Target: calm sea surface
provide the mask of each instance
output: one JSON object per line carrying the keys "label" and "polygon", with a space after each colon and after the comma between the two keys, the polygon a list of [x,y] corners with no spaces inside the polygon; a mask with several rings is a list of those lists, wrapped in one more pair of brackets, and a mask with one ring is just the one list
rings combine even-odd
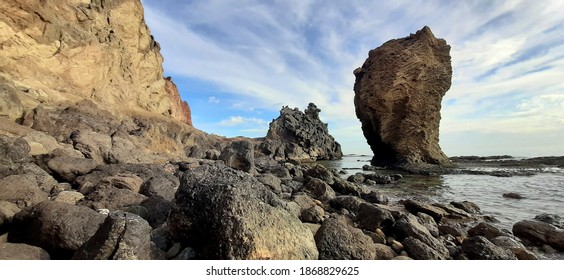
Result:
{"label": "calm sea surface", "polygon": [[[393,202],[407,197],[416,198],[422,198],[431,202],[470,201],[478,204],[484,214],[497,218],[501,222],[496,226],[511,231],[513,224],[525,219],[533,219],[536,215],[544,213],[556,214],[564,218],[564,169],[552,167],[530,169],[538,174],[529,176],[498,177],[487,175],[468,175],[464,174],[432,176],[423,176],[403,174],[404,178],[398,183],[386,185],[377,185],[376,189],[389,195]],[[366,173],[371,171],[362,171],[362,166],[369,164],[370,156],[346,156],[340,160],[321,162],[325,166],[344,170],[348,173],[342,176],[345,178],[358,172]],[[466,169],[489,171],[512,171],[512,168],[503,168],[474,165]],[[526,199],[518,199],[503,198],[503,193],[513,192],[521,194]],[[519,171],[524,169],[528,167],[520,167]],[[375,172],[390,172],[384,170]]]}

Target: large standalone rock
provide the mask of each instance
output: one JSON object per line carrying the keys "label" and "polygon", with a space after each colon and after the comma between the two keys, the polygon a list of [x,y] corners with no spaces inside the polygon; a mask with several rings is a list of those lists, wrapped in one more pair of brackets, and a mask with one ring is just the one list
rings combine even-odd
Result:
{"label": "large standalone rock", "polygon": [[561,252],[564,252],[564,230],[556,227],[548,223],[543,222],[539,221],[530,220],[525,220],[517,223],[513,226],[512,230],[515,236],[528,241],[534,244],[541,245],[547,244]]}
{"label": "large standalone rock", "polygon": [[260,145],[260,149],[263,153],[276,159],[285,160],[310,161],[338,159],[342,157],[341,145],[329,134],[327,124],[323,123],[319,118],[320,109],[311,102],[303,113],[296,108],[292,109],[286,106],[281,109],[279,117],[271,122],[269,130],[265,139]]}
{"label": "large standalone rock", "polygon": [[361,68],[355,70],[356,81],[354,86],[356,114],[362,124],[363,133],[374,154],[372,165],[393,165],[410,169],[415,168],[422,163],[448,166],[450,162],[439,146],[439,129],[441,102],[442,98],[451,85],[452,70],[449,51],[450,47],[445,40],[435,38],[428,26],[408,37],[389,41],[369,52],[369,56]]}
{"label": "large standalone rock", "polygon": [[300,222],[298,218],[285,210],[284,205],[269,188],[262,184],[253,177],[246,173],[232,169],[220,164],[202,166],[184,173],[167,223],[176,239],[194,248],[200,258],[209,259],[317,259],[318,253],[311,231]]}

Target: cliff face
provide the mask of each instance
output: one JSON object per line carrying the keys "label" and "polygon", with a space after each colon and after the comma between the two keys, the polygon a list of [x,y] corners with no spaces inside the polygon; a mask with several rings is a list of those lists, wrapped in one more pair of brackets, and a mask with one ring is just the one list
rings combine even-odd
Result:
{"label": "cliff face", "polygon": [[271,122],[267,136],[260,145],[259,150],[265,154],[276,159],[284,160],[309,161],[338,159],[342,157],[341,145],[329,134],[327,124],[323,123],[319,118],[319,110],[315,104],[310,103],[307,109],[303,112],[297,109],[291,109],[285,106],[280,112],[280,116]]}
{"label": "cliff face", "polygon": [[31,0],[0,1],[0,80],[4,87],[12,89],[3,91],[4,99],[10,99],[10,105],[4,104],[2,109],[3,115],[14,120],[21,117],[24,110],[34,108],[39,104],[58,104],[66,102],[76,102],[82,99],[89,99],[105,109],[121,113],[133,111],[155,113],[180,121],[191,124],[190,110],[187,104],[181,101],[176,88],[170,79],[163,79],[162,59],[158,43],[154,41],[144,21],[143,9],[139,0],[61,0],[48,2]]}
{"label": "cliff face", "polygon": [[439,129],[441,102],[442,98],[451,85],[452,68],[450,54],[450,47],[445,40],[436,38],[428,27],[424,28],[408,37],[389,41],[378,48],[371,50],[367,59],[361,68],[355,70],[356,81],[354,86],[356,114],[362,124],[362,130],[374,154],[372,163],[376,165],[392,165],[408,167],[424,164],[449,165],[450,162],[439,146]]}

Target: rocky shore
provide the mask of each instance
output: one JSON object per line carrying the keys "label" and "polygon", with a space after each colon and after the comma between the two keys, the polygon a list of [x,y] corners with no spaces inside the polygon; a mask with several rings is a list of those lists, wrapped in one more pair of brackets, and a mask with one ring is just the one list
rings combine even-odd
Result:
{"label": "rocky shore", "polygon": [[[229,138],[206,134],[192,126],[189,105],[182,101],[172,80],[162,77],[162,56],[143,19],[143,9],[139,0],[111,1],[59,1],[46,5],[27,0],[0,2],[0,31],[16,41],[3,41],[0,71],[0,259],[33,260],[60,259],[94,260],[289,259],[311,260],[500,259],[539,259],[538,250],[564,252],[564,234],[562,219],[554,215],[544,215],[515,224],[511,233],[495,228],[494,217],[482,215],[479,206],[469,201],[453,201],[445,205],[407,198],[393,204],[377,187],[402,180],[402,175],[381,173],[377,168],[366,174],[357,173],[343,179],[343,170],[328,169],[314,161],[341,158],[342,150],[319,117],[320,110],[313,102],[303,111],[283,107],[278,118],[272,122],[267,136],[259,139]],[[430,155],[417,150],[409,159],[443,162],[440,150],[435,150]],[[432,40],[430,30],[425,29],[415,35],[446,48],[440,41]]]}

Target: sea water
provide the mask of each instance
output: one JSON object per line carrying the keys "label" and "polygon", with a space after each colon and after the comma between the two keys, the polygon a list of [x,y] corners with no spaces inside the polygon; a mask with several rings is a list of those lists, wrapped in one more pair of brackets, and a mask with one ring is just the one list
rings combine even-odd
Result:
{"label": "sea water", "polygon": [[[403,179],[396,183],[385,185],[377,185],[372,188],[387,194],[392,202],[408,198],[422,199],[431,202],[448,203],[452,201],[470,201],[475,203],[481,208],[482,214],[491,216],[500,221],[495,226],[511,232],[512,226],[519,221],[532,219],[537,215],[544,213],[554,214],[564,217],[564,169],[555,167],[502,167],[480,166],[478,162],[468,169],[479,171],[507,171],[507,172],[528,170],[536,175],[523,176],[501,177],[486,175],[452,174],[447,175],[427,176],[403,174]],[[369,164],[370,156],[351,155],[339,160],[321,162],[324,166],[345,170],[344,177],[360,172],[366,173],[371,171],[363,171],[362,166]],[[512,192],[522,195],[525,199],[517,199],[505,198],[502,194]],[[389,173],[393,171],[379,170],[375,172]],[[564,257],[563,253],[556,258]]]}

